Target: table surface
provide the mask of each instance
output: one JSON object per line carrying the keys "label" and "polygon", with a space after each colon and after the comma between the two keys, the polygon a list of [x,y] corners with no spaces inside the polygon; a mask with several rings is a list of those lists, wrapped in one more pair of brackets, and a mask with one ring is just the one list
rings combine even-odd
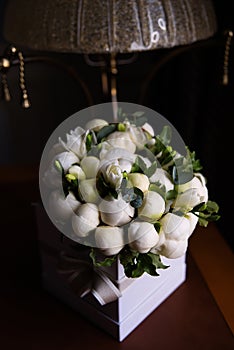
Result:
{"label": "table surface", "polygon": [[7,185],[0,186],[2,197],[0,208],[2,214],[2,234],[0,260],[1,271],[0,306],[1,313],[0,322],[0,347],[5,350],[10,349],[39,350],[106,349],[187,349],[234,350],[234,338],[231,331],[195,261],[189,251],[187,257],[187,280],[147,318],[121,343],[93,325],[67,306],[48,293],[42,288],[40,276],[40,258],[38,253],[36,229],[36,223],[31,201],[38,200],[38,193],[35,189],[35,183],[23,183],[11,185],[10,193],[14,193],[15,199],[13,205]]}

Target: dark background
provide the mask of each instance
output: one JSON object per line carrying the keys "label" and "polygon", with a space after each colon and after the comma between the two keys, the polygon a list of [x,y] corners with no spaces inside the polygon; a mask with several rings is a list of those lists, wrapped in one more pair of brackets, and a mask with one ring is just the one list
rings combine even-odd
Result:
{"label": "dark background", "polygon": [[[232,41],[230,53],[229,72],[229,86],[222,86],[223,59],[225,47],[225,30],[230,29],[234,30],[234,1],[214,1],[218,25],[218,30],[213,38],[187,46],[182,51],[178,48],[140,53],[132,64],[118,65],[118,100],[143,104],[159,112],[175,126],[191,150],[195,150],[203,165],[211,200],[217,201],[220,206],[221,219],[217,224],[222,235],[233,250],[234,246],[232,227],[233,174],[231,169],[233,156],[234,76],[233,64],[234,54],[234,46]],[[16,211],[27,206],[31,201],[39,199],[37,188],[32,189],[37,183],[36,177],[32,179],[27,173],[33,166],[37,167],[45,144],[52,131],[62,121],[79,110],[90,105],[107,101],[102,93],[100,68],[88,66],[82,54],[46,54],[48,58],[56,60],[57,64],[39,61],[32,63],[26,63],[26,81],[32,105],[27,111],[20,107],[20,90],[18,84],[18,67],[12,67],[8,75],[12,101],[8,103],[0,99],[0,166],[2,183],[0,185],[5,188],[1,206],[4,216],[9,210],[10,206]],[[3,32],[4,8],[5,0],[0,0],[0,57],[8,43],[4,39]],[[22,196],[15,201],[14,194],[19,181],[18,168],[24,168],[25,179],[30,178],[28,184],[23,183]],[[38,54],[25,49],[23,52],[26,58]],[[7,182],[7,191],[5,185],[8,176],[14,180]],[[11,174],[3,173],[10,170]]]}

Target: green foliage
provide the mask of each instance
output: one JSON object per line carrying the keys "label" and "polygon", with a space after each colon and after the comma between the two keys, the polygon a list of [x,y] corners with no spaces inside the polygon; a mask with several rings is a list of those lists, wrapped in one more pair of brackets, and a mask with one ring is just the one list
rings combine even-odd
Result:
{"label": "green foliage", "polygon": [[199,217],[199,225],[202,226],[207,227],[208,223],[210,222],[219,220],[220,216],[218,213],[219,209],[219,207],[217,203],[213,201],[207,201],[207,203],[202,203],[197,206],[193,208],[192,212]]}
{"label": "green foliage", "polygon": [[140,252],[130,250],[127,246],[120,253],[120,261],[124,268],[126,276],[129,277],[135,278],[139,277],[145,272],[153,276],[157,276],[159,275],[157,271],[157,269],[165,269],[169,266],[164,265],[161,261],[160,257],[158,254],[148,253],[138,253]]}
{"label": "green foliage", "polygon": [[103,261],[97,261],[96,253],[94,248],[91,248],[90,254],[89,255],[92,260],[93,264],[95,267],[108,266],[108,267],[112,266],[112,264],[116,261],[117,257],[117,255],[113,255],[115,256],[105,258]]}

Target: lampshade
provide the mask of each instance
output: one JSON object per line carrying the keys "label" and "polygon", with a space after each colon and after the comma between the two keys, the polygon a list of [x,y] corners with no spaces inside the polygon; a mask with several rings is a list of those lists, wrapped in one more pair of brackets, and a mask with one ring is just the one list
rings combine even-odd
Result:
{"label": "lampshade", "polygon": [[22,47],[45,51],[84,53],[123,53],[173,47],[192,43],[196,41],[209,38],[216,32],[216,19],[212,3],[210,0],[95,0],[8,0],[6,7],[4,29],[5,39]]}

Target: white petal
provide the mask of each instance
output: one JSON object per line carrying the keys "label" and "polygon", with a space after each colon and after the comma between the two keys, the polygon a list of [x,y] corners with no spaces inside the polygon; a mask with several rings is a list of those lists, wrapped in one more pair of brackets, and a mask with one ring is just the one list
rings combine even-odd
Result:
{"label": "white petal", "polygon": [[84,237],[88,236],[88,234],[98,226],[100,222],[99,219],[99,214],[98,209],[96,205],[91,203],[85,203],[80,206],[76,212],[77,213],[72,216],[72,226],[74,231],[76,235],[80,237]]}
{"label": "white petal", "polygon": [[84,171],[87,178],[94,178],[96,177],[99,166],[100,161],[97,157],[91,156],[87,156],[82,159],[80,164],[82,168],[83,172]]}
{"label": "white petal", "polygon": [[131,221],[131,220],[134,215],[134,209],[130,204],[125,202],[124,200],[120,198],[121,199],[104,200],[103,199],[99,205],[99,209],[102,221],[106,224],[112,226],[121,226]]}
{"label": "white petal", "polygon": [[122,228],[118,227],[102,226],[98,226],[95,232],[96,246],[101,250],[104,255],[114,255],[119,253],[120,251],[124,246],[124,233]]}
{"label": "white petal", "polygon": [[78,180],[82,180],[86,178],[84,171],[82,170],[80,166],[76,165],[74,165],[70,167],[68,171],[71,174],[75,176]]}
{"label": "white petal", "polygon": [[131,186],[139,188],[142,192],[147,192],[150,184],[149,179],[145,174],[139,173],[131,173],[128,175],[128,179],[129,181]]}
{"label": "white petal", "polygon": [[146,222],[138,222],[136,221],[131,223],[128,229],[128,234],[129,244],[132,249],[137,251],[141,253],[147,253],[150,249],[156,245],[159,239],[159,235],[155,229],[153,224]]}
{"label": "white petal", "polygon": [[188,245],[188,241],[187,239],[178,241],[177,240],[167,239],[162,246],[160,250],[160,254],[170,259],[174,259],[178,258],[182,256],[186,253]]}
{"label": "white petal", "polygon": [[157,192],[151,191],[149,191],[145,193],[142,206],[138,209],[138,214],[141,219],[152,223],[156,222],[163,214],[165,210],[165,202],[161,196]]}
{"label": "white petal", "polygon": [[122,148],[127,150],[131,152],[132,153],[134,153],[136,149],[136,146],[132,141],[128,133],[126,132],[122,132],[116,131],[112,133],[107,137],[107,142],[113,147],[118,148]]}
{"label": "white petal", "polygon": [[65,222],[71,217],[74,212],[81,204],[79,201],[78,202],[72,193],[71,193],[65,198],[64,194],[61,194],[60,191],[53,191],[50,195],[48,204],[49,206],[49,212],[54,219],[59,222]]}
{"label": "white petal", "polygon": [[87,129],[91,129],[95,131],[99,131],[102,127],[108,125],[108,122],[106,120],[102,119],[95,118],[93,119],[86,123],[86,124],[85,128]]}
{"label": "white petal", "polygon": [[167,213],[167,214],[163,216],[160,220],[160,222],[162,226],[162,230],[163,230],[166,237],[167,238],[171,239],[180,240],[187,239],[189,235],[190,229],[190,222],[186,216],[179,216],[172,213]]}
{"label": "white petal", "polygon": [[169,175],[168,172],[161,168],[157,168],[155,172],[150,178],[150,182],[159,182],[163,185],[165,186],[167,192],[174,189],[174,185],[171,180]]}
{"label": "white petal", "polygon": [[81,181],[80,180],[78,190],[82,198],[85,202],[94,203],[99,199],[99,195],[96,188],[96,179],[85,179]]}

